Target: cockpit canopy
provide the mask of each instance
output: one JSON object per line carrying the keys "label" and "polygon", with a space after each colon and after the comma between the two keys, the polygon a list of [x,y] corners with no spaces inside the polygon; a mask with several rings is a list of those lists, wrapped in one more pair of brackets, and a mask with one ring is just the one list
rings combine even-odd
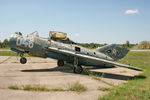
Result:
{"label": "cockpit canopy", "polygon": [[67,34],[67,33],[55,31],[50,31],[49,35],[51,39],[58,40],[67,40],[68,39]]}
{"label": "cockpit canopy", "polygon": [[49,38],[55,41],[64,43],[69,44],[77,44],[71,40],[67,37],[67,33],[55,31],[50,31],[49,34]]}

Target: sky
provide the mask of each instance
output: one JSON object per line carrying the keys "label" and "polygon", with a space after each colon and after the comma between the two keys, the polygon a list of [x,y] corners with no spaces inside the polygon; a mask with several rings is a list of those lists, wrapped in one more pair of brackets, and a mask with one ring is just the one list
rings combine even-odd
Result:
{"label": "sky", "polygon": [[131,43],[138,43],[142,41],[150,41],[150,0],[0,0],[0,39],[1,41],[9,37],[11,33],[17,32],[21,32],[25,35],[34,31],[38,31],[41,37],[49,37],[49,31],[59,31],[68,33],[69,38],[76,42],[89,43],[109,43],[107,44],[116,43],[124,43],[128,40]]}

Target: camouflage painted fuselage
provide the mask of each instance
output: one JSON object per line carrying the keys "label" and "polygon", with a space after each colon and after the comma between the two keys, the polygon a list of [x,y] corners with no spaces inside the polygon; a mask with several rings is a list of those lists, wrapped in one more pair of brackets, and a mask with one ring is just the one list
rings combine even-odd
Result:
{"label": "camouflage painted fuselage", "polygon": [[[12,50],[20,54],[28,53],[29,55],[46,58],[52,58],[54,59],[66,61],[68,63],[73,63],[74,59],[74,57],[73,56],[69,56],[65,54],[52,51],[47,48],[52,47],[54,47],[60,49],[76,52],[77,52],[84,55],[93,56],[99,58],[108,60],[113,61],[118,59],[113,59],[117,57],[112,57],[120,55],[118,54],[120,53],[115,51],[116,52],[112,53],[113,49],[112,51],[110,47],[111,52],[106,51],[104,50],[100,51],[101,49],[97,49],[93,50],[89,49],[79,46],[74,43],[66,43],[58,41],[57,41],[50,39],[43,38],[36,36],[32,35],[24,36],[17,34],[12,34],[9,41],[11,49]],[[83,58],[78,58],[78,65],[93,66],[105,66],[107,65],[99,61],[91,60]],[[119,54],[122,56],[124,56],[126,53],[127,52],[126,50],[124,54]],[[111,54],[113,54],[114,55],[112,56],[108,56]]]}

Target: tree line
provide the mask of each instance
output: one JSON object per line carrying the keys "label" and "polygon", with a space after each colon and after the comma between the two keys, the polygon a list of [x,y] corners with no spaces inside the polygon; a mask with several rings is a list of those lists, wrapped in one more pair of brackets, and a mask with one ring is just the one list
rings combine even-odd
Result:
{"label": "tree line", "polygon": [[[129,49],[134,47],[138,49],[150,49],[150,42],[148,41],[143,41],[138,44],[132,44],[128,41],[127,41],[123,44],[116,44],[118,45]],[[108,45],[106,43],[102,44],[96,43],[78,43],[76,44],[82,46],[86,48],[93,49],[103,46]],[[2,43],[0,40],[0,48],[9,48],[9,43],[8,39],[5,39]]]}
{"label": "tree line", "polygon": [[[102,44],[94,43],[79,43],[77,44],[86,48],[94,49],[100,47],[107,45],[107,43]],[[137,45],[138,44],[132,44],[128,41],[127,40],[125,44],[118,44],[116,45],[121,46],[125,48],[129,49]]]}
{"label": "tree line", "polygon": [[5,39],[2,43],[0,40],[0,48],[9,48],[9,44],[8,39]]}

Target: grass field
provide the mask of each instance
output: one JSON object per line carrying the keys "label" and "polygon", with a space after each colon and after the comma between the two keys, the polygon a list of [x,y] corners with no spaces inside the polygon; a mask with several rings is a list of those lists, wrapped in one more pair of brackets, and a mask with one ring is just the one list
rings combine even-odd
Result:
{"label": "grass field", "polygon": [[[0,56],[17,56],[17,53],[12,51],[0,51]],[[30,55],[26,54],[23,56],[27,57]],[[18,54],[18,56],[19,56],[19,55]]]}
{"label": "grass field", "polygon": [[144,70],[144,72],[138,76],[137,76],[133,79],[128,81],[128,82],[115,87],[107,94],[102,97],[98,97],[100,98],[97,100],[150,100],[150,52],[130,52],[126,57],[118,61],[118,62],[126,64],[128,64],[141,68],[145,69]]}

